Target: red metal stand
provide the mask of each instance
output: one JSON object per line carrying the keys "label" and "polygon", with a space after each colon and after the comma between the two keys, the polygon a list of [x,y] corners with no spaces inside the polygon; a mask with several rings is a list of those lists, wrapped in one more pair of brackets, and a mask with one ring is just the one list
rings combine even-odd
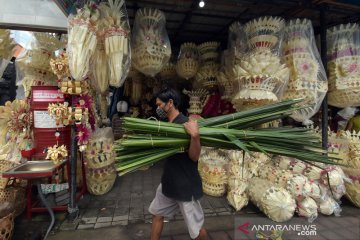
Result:
{"label": "red metal stand", "polygon": [[[31,180],[28,180],[26,192],[27,198],[27,202],[26,213],[27,219],[31,220],[33,212],[34,213],[38,213],[47,212],[49,211],[44,207],[39,207],[40,200],[33,201],[32,196],[32,188],[33,184]],[[77,203],[87,191],[86,181],[85,168],[83,160],[82,162],[82,177],[83,181],[82,182],[82,186],[79,187],[79,191],[77,194],[76,199]],[[68,207],[67,205],[61,205],[59,206],[55,206],[51,207],[52,210],[57,212],[60,211],[67,211]],[[70,164],[68,160],[66,164],[68,180],[70,179]],[[64,168],[65,165],[61,167]],[[51,177],[48,178],[51,180]]]}

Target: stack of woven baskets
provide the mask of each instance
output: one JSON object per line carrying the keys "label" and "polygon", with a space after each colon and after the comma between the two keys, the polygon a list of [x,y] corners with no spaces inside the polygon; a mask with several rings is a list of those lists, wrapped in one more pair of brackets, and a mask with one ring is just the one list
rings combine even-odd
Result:
{"label": "stack of woven baskets", "polygon": [[113,133],[111,128],[102,128],[96,130],[89,141],[87,149],[85,153],[87,169],[86,170],[87,188],[90,193],[96,195],[102,195],[110,191],[112,188],[116,179],[116,172],[115,168],[114,163],[115,158],[112,150],[114,138]]}
{"label": "stack of woven baskets", "polygon": [[2,178],[1,173],[15,166],[12,162],[4,160],[0,160],[0,239],[5,240],[12,239],[13,232],[14,226],[14,218],[20,215],[24,211],[26,204],[25,191],[26,190],[14,181],[13,186],[8,186],[9,178]]}

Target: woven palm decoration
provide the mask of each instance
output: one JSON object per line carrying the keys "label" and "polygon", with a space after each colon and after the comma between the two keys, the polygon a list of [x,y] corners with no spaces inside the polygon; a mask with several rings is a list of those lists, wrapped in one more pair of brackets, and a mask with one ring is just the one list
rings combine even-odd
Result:
{"label": "woven palm decoration", "polygon": [[258,178],[254,178],[250,180],[248,191],[250,199],[255,205],[259,207],[261,211],[271,219],[276,222],[283,222],[289,220],[293,216],[296,206],[295,200],[288,191],[281,187],[273,186],[273,183],[263,179]]}
{"label": "woven palm decoration", "polygon": [[148,76],[154,76],[161,71],[164,66],[168,63],[171,55],[171,48],[169,38],[165,29],[166,21],[165,16],[163,12],[157,9],[144,8],[137,11],[136,13],[132,38],[132,46],[133,50],[132,61],[133,66],[139,71]]}
{"label": "woven palm decoration", "polygon": [[263,48],[270,49],[274,48],[278,44],[282,37],[283,32],[282,32],[285,25],[285,20],[279,17],[264,16],[266,17],[261,17],[253,20],[247,23],[244,27],[245,34],[248,42],[249,48],[256,49]]}
{"label": "woven palm decoration", "polygon": [[199,51],[195,43],[187,42],[189,43],[183,43],[180,48],[180,51],[178,59],[176,65],[176,71],[179,76],[187,80],[194,77],[196,74],[199,68],[200,64],[200,56]]}
{"label": "woven palm decoration", "polygon": [[109,165],[109,166],[102,168],[98,169],[94,169],[88,168],[86,172],[87,187],[89,192],[94,195],[101,195],[105,194],[111,190],[115,182],[117,176],[115,167],[113,165]]}
{"label": "woven palm decoration", "polygon": [[289,75],[289,71],[286,65],[282,64],[278,55],[279,43],[282,38],[284,23],[283,18],[271,17],[262,17],[251,21],[246,24],[244,29],[248,46],[248,51],[242,59],[239,64],[234,67],[234,71],[235,79],[238,83],[238,88],[233,98],[233,104],[238,111],[245,108],[252,108],[256,106],[264,105],[278,101],[284,87],[287,83]]}
{"label": "woven palm decoration", "polygon": [[329,82],[329,104],[341,108],[352,106],[360,106],[360,64],[359,66],[360,58],[360,51],[359,44],[360,30],[358,24],[342,24],[327,30],[327,40],[329,44],[328,49],[328,60]]}
{"label": "woven palm decoration", "polygon": [[72,76],[75,80],[80,81],[84,80],[87,76],[91,68],[90,65],[90,61],[96,47],[97,43],[96,31],[98,30],[98,25],[100,22],[100,12],[98,6],[93,3],[88,2],[80,9],[74,15],[70,15],[68,21],[68,38],[67,49],[69,60],[69,68]]}
{"label": "woven palm decoration", "polygon": [[225,70],[218,73],[217,78],[218,84],[222,90],[222,99],[231,100],[232,97],[234,93],[233,77],[234,79],[233,73],[230,68],[225,68]]}
{"label": "woven palm decoration", "polygon": [[177,75],[175,65],[174,63],[168,62],[163,68],[159,74],[159,76],[162,81],[173,80],[175,79]]}
{"label": "woven palm decoration", "polygon": [[62,46],[59,40],[54,36],[50,34],[46,33],[34,33],[34,40],[31,44],[31,48],[23,52],[16,60],[16,66],[18,67],[17,76],[17,84],[23,86],[26,98],[30,94],[31,86],[40,86],[44,85],[51,86],[57,86],[57,76],[53,72],[50,65],[50,60],[54,56],[53,51]]}
{"label": "woven palm decoration", "polygon": [[243,207],[247,205],[249,200],[247,192],[247,182],[241,182],[243,183],[236,186],[238,187],[232,188],[230,189],[227,194],[227,199],[230,205],[233,206],[236,211],[240,211]]}
{"label": "woven palm decoration", "polygon": [[286,84],[289,76],[289,71],[285,64],[281,64],[279,56],[274,55],[269,49],[265,49],[251,52],[245,56],[240,63],[234,67],[234,80],[236,80],[238,88],[234,89],[236,93],[234,96],[232,101],[235,107],[238,111],[244,108],[250,108],[277,102],[279,99],[276,94],[280,88]]}
{"label": "woven palm decoration", "polygon": [[190,107],[187,109],[189,114],[201,114],[206,98],[207,94],[208,94],[207,90],[203,89],[197,89],[199,90],[194,90],[190,91],[186,90],[183,90],[183,93],[189,96],[190,99],[189,102]]}
{"label": "woven palm decoration", "polygon": [[220,45],[220,43],[218,42],[205,42],[197,46],[200,54],[200,58],[203,63],[208,62],[215,62],[218,60],[220,53],[219,55],[218,49]]}
{"label": "woven palm decoration", "polygon": [[217,78],[220,67],[221,66],[217,63],[213,62],[209,62],[200,67],[195,77],[195,83],[194,83],[196,87],[202,87],[207,89],[211,89],[216,86],[217,86],[218,83]]}
{"label": "woven palm decoration", "polygon": [[104,41],[104,46],[107,58],[109,69],[109,84],[114,87],[121,87],[125,80],[129,70],[131,61],[130,32],[130,27],[125,4],[125,0],[109,0],[106,2],[101,2],[99,5],[101,15],[101,19],[98,24],[99,26],[99,35],[101,35],[100,39]]}
{"label": "woven palm decoration", "polygon": [[277,185],[286,189],[292,196],[294,198],[298,201],[309,196],[312,189],[309,180],[304,176],[300,174],[294,174],[290,172],[292,171],[286,170],[281,170],[274,166],[270,164],[265,164],[259,172],[259,177],[267,180]]}
{"label": "woven palm decoration", "polygon": [[15,47],[15,43],[11,37],[10,36],[10,31],[5,29],[0,29],[0,76],[2,76],[4,71],[9,63],[13,55],[14,47]]}
{"label": "woven palm decoration", "polygon": [[290,71],[289,83],[282,99],[294,99],[303,98],[302,106],[308,106],[308,107],[297,111],[292,114],[291,117],[305,124],[309,124],[309,118],[313,116],[318,110],[327,91],[327,80],[325,70],[321,62],[319,54],[316,45],[311,21],[307,19],[296,19],[290,21],[287,25],[285,29],[283,53],[283,59]]}
{"label": "woven palm decoration", "polygon": [[203,185],[203,192],[211,196],[221,196],[225,194],[226,190],[227,177],[225,163],[226,165],[226,160],[225,155],[221,153],[215,149],[209,149],[202,150],[199,160],[199,167],[198,165],[200,175],[202,179]]}

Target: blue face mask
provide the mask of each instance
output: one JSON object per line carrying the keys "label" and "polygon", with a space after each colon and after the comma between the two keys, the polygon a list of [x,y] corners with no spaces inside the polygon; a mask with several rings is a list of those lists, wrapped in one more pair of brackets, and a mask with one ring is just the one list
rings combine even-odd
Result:
{"label": "blue face mask", "polygon": [[165,120],[167,118],[167,114],[166,111],[159,107],[157,107],[156,112],[156,113],[161,120]]}

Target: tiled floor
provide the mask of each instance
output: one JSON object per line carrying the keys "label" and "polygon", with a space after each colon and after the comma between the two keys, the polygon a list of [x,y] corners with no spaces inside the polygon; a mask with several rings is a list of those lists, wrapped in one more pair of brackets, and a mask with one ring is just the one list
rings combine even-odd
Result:
{"label": "tiled floor", "polygon": [[[95,228],[104,226],[104,224],[118,225],[127,225],[133,223],[145,223],[150,221],[152,217],[148,210],[148,208],[155,195],[156,189],[160,182],[162,171],[161,165],[150,168],[145,171],[140,171],[118,178],[112,190],[104,196],[96,196],[86,195],[79,204],[81,220],[78,227],[80,229]],[[228,204],[226,198],[217,198],[204,195],[201,201],[205,216],[231,215],[236,214]],[[175,220],[182,219],[182,215],[180,213],[175,216]],[[251,208],[246,211],[252,211]],[[166,219],[171,221],[172,219]]]}
{"label": "tiled floor", "polygon": [[[78,221],[74,223],[67,223],[65,214],[58,214],[57,224],[54,229],[56,238],[64,230],[90,230],[95,231],[105,227],[118,226],[124,227],[131,237],[131,239],[148,239],[149,229],[152,216],[148,211],[148,208],[155,195],[156,188],[160,182],[162,171],[162,165],[156,165],[145,171],[139,171],[127,175],[123,177],[118,177],[114,186],[110,192],[101,196],[85,195],[79,203],[80,215]],[[266,218],[254,205],[250,204],[239,212],[235,212],[228,204],[226,198],[217,198],[204,195],[201,202],[205,215],[205,222],[210,229],[209,233],[210,239],[216,240],[229,239],[234,239],[234,217],[257,216]],[[15,235],[14,239],[34,239],[32,238],[24,238],[23,233],[34,231],[40,227],[46,229],[50,220],[46,214],[41,215],[35,214],[33,220],[29,222],[24,219],[17,219],[17,224],[15,227]],[[166,219],[166,223],[164,229],[169,228],[167,232],[162,239],[172,240],[189,239],[186,228],[183,227],[183,221],[176,221],[182,219],[180,212],[172,219]],[[320,216],[316,221],[320,228],[322,226],[329,231],[322,232],[315,238],[307,238],[310,239],[329,239],[329,234],[331,234],[331,229],[335,229],[334,236],[340,232],[336,230],[342,220],[332,224],[334,216]],[[342,206],[342,216],[354,216],[360,219],[360,209],[355,207],[344,198]],[[352,236],[359,234],[356,229],[360,229],[360,226],[344,226],[342,230],[341,239],[349,239],[353,240]],[[233,222],[229,224],[221,224],[221,221]],[[174,231],[176,225],[180,231]],[[346,238],[346,234],[351,238]],[[349,230],[344,231],[345,228]]]}

